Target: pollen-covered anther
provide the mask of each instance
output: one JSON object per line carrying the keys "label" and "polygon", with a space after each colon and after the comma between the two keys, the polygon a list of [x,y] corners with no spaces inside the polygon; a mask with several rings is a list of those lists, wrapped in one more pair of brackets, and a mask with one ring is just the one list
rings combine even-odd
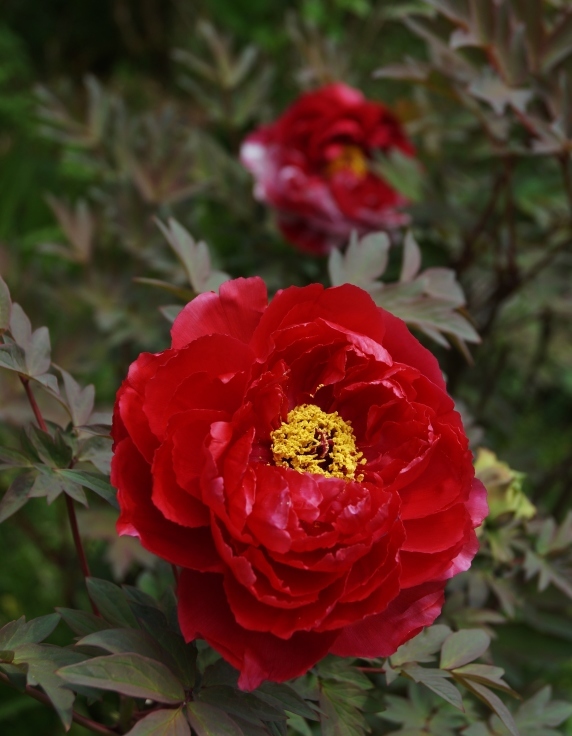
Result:
{"label": "pollen-covered anther", "polygon": [[368,161],[363,151],[358,146],[352,145],[347,145],[342,148],[339,154],[328,163],[326,169],[327,175],[331,177],[341,172],[351,172],[357,179],[363,179],[367,174],[369,169],[368,165]]}
{"label": "pollen-covered anther", "polygon": [[291,468],[299,472],[304,472],[359,481],[363,480],[363,475],[356,475],[357,468],[366,462],[361,452],[357,450],[351,422],[343,420],[337,412],[327,413],[314,404],[302,404],[288,413],[286,422],[271,433],[273,457],[276,465]]}

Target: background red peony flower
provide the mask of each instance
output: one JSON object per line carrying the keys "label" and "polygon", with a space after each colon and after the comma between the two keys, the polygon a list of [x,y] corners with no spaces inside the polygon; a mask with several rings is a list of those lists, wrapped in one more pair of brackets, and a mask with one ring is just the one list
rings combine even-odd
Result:
{"label": "background red peony flower", "polygon": [[387,153],[396,149],[411,156],[415,152],[395,116],[382,104],[366,100],[360,92],[339,82],[303,95],[274,123],[260,128],[247,137],[241,146],[241,160],[256,178],[255,196],[277,209],[279,226],[286,239],[303,250],[321,255],[345,243],[354,229],[360,234],[376,230],[390,230],[407,223],[409,217],[399,209],[407,204],[407,200],[371,169],[370,163],[375,152]]}
{"label": "background red peony flower", "polygon": [[265,680],[282,681],[302,674],[327,653],[370,657],[387,656],[439,616],[446,579],[469,567],[478,545],[474,530],[487,512],[483,485],[475,479],[467,440],[435,359],[409,332],[404,323],[376,306],[365,291],[349,285],[326,289],[319,284],[280,291],[268,306],[265,285],[258,277],[225,282],[217,293],[202,294],[186,306],[172,326],[172,348],[157,354],[143,354],[133,363],[117,397],[113,424],[114,448],[112,475],[121,509],[118,532],[138,536],[147,549],[183,569],[178,589],[180,625],[187,641],[201,636],[241,672],[240,686],[250,690]]}

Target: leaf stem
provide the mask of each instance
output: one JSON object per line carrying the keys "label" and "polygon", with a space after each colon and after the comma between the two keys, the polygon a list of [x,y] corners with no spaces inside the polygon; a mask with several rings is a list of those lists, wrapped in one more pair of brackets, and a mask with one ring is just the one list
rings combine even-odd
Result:
{"label": "leaf stem", "polygon": [[[64,493],[69,521],[76,551],[84,578],[86,579],[91,576],[87,559],[79,531],[73,498]],[[48,432],[48,428],[37,403],[30,385],[30,381],[28,377],[20,375],[20,379],[24,387],[29,402],[39,427],[43,432]],[[99,612],[95,604],[90,600],[92,609],[95,615],[99,615]]]}
{"label": "leaf stem", "polygon": [[[72,720],[87,729],[95,733],[101,734],[105,736],[117,736],[117,732],[72,710]],[[35,687],[27,685],[25,688],[25,693],[37,701],[46,705],[53,709],[53,706],[48,696]],[[14,687],[6,674],[0,672],[0,681],[11,687]]]}

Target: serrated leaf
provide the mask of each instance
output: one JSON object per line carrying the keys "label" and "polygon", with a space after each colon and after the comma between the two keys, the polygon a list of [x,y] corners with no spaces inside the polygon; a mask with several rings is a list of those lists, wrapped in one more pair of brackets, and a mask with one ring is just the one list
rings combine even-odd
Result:
{"label": "serrated leaf", "polygon": [[466,688],[469,690],[487,705],[500,719],[512,736],[520,736],[517,726],[511,713],[499,697],[485,686],[477,682],[468,680],[463,682]]}
{"label": "serrated leaf", "polygon": [[97,469],[101,473],[105,476],[109,477],[112,454],[112,441],[109,437],[93,436],[85,440],[81,445],[77,455],[78,462],[91,462]]}
{"label": "serrated leaf", "polygon": [[55,431],[53,436],[33,425],[30,425],[26,428],[25,433],[29,441],[41,460],[48,466],[52,468],[64,468],[68,466],[72,458],[72,450],[66,443],[63,438],[62,432],[59,428]]}
{"label": "serrated leaf", "polygon": [[12,307],[10,292],[8,287],[0,275],[0,335],[9,328]]}
{"label": "serrated leaf", "polygon": [[62,469],[57,471],[59,475],[67,480],[90,489],[96,493],[115,508],[119,508],[115,490],[105,477],[92,472],[75,469]]}
{"label": "serrated leaf", "polygon": [[452,669],[460,667],[469,663],[481,656],[488,648],[490,644],[490,636],[480,629],[465,629],[458,632],[451,634],[444,642],[441,653],[440,669]]}
{"label": "serrated leaf", "polygon": [[407,664],[402,668],[402,672],[415,681],[424,685],[459,710],[464,711],[461,695],[459,691],[448,679],[451,674],[442,670],[431,668],[425,668],[417,665]]}
{"label": "serrated leaf", "polygon": [[59,367],[63,380],[67,398],[67,403],[74,426],[78,427],[87,423],[93,410],[95,394],[95,387],[91,384],[82,389],[81,387],[69,373],[63,369]]}
{"label": "serrated leaf", "polygon": [[26,622],[23,616],[19,620],[8,623],[0,630],[0,649],[15,650],[24,644],[39,643],[45,639],[53,632],[60,620],[59,614],[55,613],[43,616]]}
{"label": "serrated leaf", "polygon": [[347,283],[354,284],[366,289],[371,283],[385,272],[387,266],[390,241],[386,233],[380,232],[367,235],[360,239],[354,231],[345,254],[335,249],[331,252],[328,264],[331,282],[335,286]]}
{"label": "serrated leaf", "polygon": [[90,612],[61,607],[55,609],[61,616],[64,621],[74,633],[80,636],[85,636],[92,633],[106,629],[110,626],[101,617],[97,616]]}
{"label": "serrated leaf", "polygon": [[[213,273],[211,267],[211,260],[207,245],[203,242],[196,242],[184,227],[172,218],[168,219],[168,228],[160,221],[156,220],[158,226],[185,268],[189,282],[196,293],[202,293],[211,289],[207,283]],[[224,282],[231,277],[218,271],[219,276]]]}
{"label": "serrated leaf", "polygon": [[151,713],[141,720],[128,732],[127,736],[191,736],[191,730],[188,721],[182,708],[175,710],[158,710]]}
{"label": "serrated leaf", "polygon": [[175,704],[184,701],[185,693],[181,684],[166,666],[161,663],[134,653],[124,653],[100,657],[96,657],[74,665],[62,667],[57,674],[72,685],[82,685],[116,692],[129,696],[150,699],[157,702]]}
{"label": "serrated leaf", "polygon": [[434,654],[439,651],[446,638],[452,633],[450,628],[445,625],[434,625],[425,629],[415,637],[406,643],[400,646],[390,659],[392,667],[397,667],[407,662],[428,662],[434,660]]}
{"label": "serrated leaf", "polygon": [[187,704],[187,715],[192,727],[194,728],[198,736],[246,736],[241,728],[221,709],[204,703],[195,701]]}
{"label": "serrated leaf", "polygon": [[119,587],[108,581],[92,577],[86,579],[86,583],[89,595],[91,599],[96,606],[102,617],[116,626],[130,628],[138,628],[137,621],[128,604],[124,593]]}
{"label": "serrated leaf", "polygon": [[0,523],[9,518],[25,505],[29,498],[34,482],[34,476],[29,474],[24,474],[15,478],[0,501]]}

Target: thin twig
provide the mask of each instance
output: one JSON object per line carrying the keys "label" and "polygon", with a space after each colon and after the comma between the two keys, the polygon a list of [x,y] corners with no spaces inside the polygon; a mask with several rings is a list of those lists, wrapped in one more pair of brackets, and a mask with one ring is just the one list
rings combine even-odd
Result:
{"label": "thin twig", "polygon": [[[105,736],[117,736],[117,732],[72,710],[72,720],[87,729],[95,733],[102,734]],[[37,701],[46,705],[53,709],[53,705],[48,696],[37,688],[27,685],[25,689],[25,693]],[[0,672],[0,681],[11,687],[14,687],[6,674]]]}

